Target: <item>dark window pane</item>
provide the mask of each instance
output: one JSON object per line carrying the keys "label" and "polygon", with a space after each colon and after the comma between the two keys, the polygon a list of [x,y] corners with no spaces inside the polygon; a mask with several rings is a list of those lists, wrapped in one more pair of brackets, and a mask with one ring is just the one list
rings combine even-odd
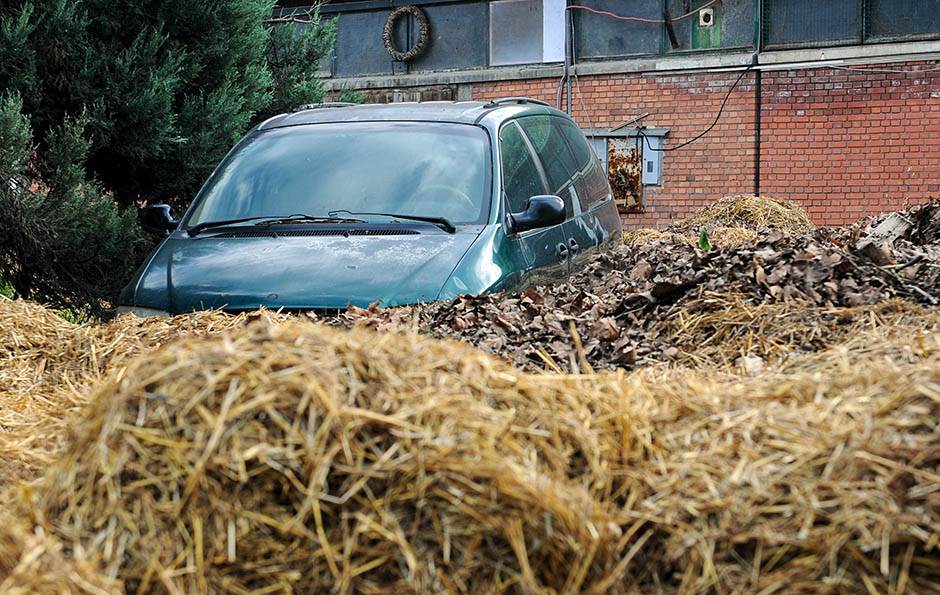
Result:
{"label": "dark window pane", "polygon": [[[422,6],[431,25],[431,38],[426,51],[408,64],[409,72],[462,68],[481,67],[487,65],[486,44],[486,2],[466,3]],[[360,45],[368,44],[376,44],[384,49],[381,39],[381,29],[374,31],[362,32],[366,41],[359,39]],[[416,35],[416,30],[412,29],[412,35]]]}
{"label": "dark window pane", "polygon": [[606,174],[603,169],[581,130],[570,121],[558,119],[562,132],[574,154],[576,166],[579,172],[575,183],[582,210],[584,211],[607,198],[609,192]]}
{"label": "dark window pane", "polygon": [[[363,43],[363,38],[378,34],[380,37],[389,12],[352,12],[340,14],[338,23],[335,46],[336,63],[335,74],[339,76],[355,76],[367,74],[393,74],[393,61],[381,42],[381,37],[377,42]],[[403,44],[405,39],[395,41]]]}
{"label": "dark window pane", "polygon": [[940,36],[940,0],[871,0],[870,19],[870,35],[874,38],[897,38],[907,36],[923,36],[927,35]]}
{"label": "dark window pane", "polygon": [[560,197],[566,202],[566,211],[569,217],[574,214],[571,200],[570,187],[578,170],[576,160],[561,131],[560,124],[567,120],[550,116],[529,116],[518,119],[519,123],[532,144],[545,172],[549,187],[549,193]]}
{"label": "dark window pane", "polygon": [[569,146],[573,154],[574,164],[577,169],[584,169],[590,162],[593,156],[593,153],[583,133],[573,122],[559,118],[554,118],[562,134]]}
{"label": "dark window pane", "polygon": [[[661,24],[619,20],[582,10],[573,10],[575,29],[574,41],[576,57],[581,58],[597,58],[660,53],[663,28]],[[657,20],[662,20],[662,0],[583,0],[577,4],[623,16],[634,16]]]}
{"label": "dark window pane", "polygon": [[707,7],[712,10],[713,20],[710,26],[702,26],[699,12],[695,12],[692,16],[680,19],[684,15],[708,4],[708,0],[667,0],[671,16],[675,19],[673,26],[679,46],[673,49],[670,43],[667,47],[672,51],[741,47],[752,47],[754,43],[755,25],[754,14],[756,9],[754,0],[725,0]]}
{"label": "dark window pane", "polygon": [[823,45],[828,42],[859,42],[861,0],[766,0],[765,5],[765,45],[770,46],[801,45]]}
{"label": "dark window pane", "polygon": [[503,189],[507,197],[509,212],[519,212],[525,210],[529,198],[546,192],[541,177],[527,145],[518,126],[514,124],[510,124],[503,127],[500,133],[500,146],[502,165]]}

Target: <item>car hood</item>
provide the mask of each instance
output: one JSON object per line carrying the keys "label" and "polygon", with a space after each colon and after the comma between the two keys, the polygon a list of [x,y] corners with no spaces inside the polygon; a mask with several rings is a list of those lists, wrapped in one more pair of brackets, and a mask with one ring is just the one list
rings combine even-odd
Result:
{"label": "car hood", "polygon": [[368,237],[304,237],[200,238],[174,237],[166,240],[140,274],[133,290],[133,301],[136,306],[164,309],[174,313],[205,309],[247,310],[260,307],[293,309],[344,308],[351,304],[364,307],[374,302],[390,306],[434,300],[480,231],[460,231],[454,234],[438,233]]}

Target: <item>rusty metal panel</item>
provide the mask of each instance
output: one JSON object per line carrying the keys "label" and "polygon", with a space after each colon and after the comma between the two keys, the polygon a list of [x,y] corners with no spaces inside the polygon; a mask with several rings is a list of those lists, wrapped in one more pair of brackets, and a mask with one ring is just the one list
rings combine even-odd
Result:
{"label": "rusty metal panel", "polygon": [[608,138],[607,143],[607,161],[608,175],[615,203],[620,211],[625,213],[636,212],[642,212],[644,208],[643,202],[642,147],[632,138]]}

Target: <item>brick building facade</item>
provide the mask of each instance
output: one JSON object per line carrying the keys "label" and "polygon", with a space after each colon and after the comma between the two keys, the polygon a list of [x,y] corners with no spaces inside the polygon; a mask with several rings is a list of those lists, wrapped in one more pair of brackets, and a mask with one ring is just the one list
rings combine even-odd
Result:
{"label": "brick building facade", "polygon": [[[940,9],[933,0],[898,0],[899,16],[877,0],[836,0],[833,4],[797,2],[803,12],[780,12],[781,0],[734,0],[684,2],[693,8],[708,7],[728,35],[702,38],[709,31],[683,20],[676,51],[663,25],[624,23],[592,14],[589,22],[572,10],[572,4],[550,0],[506,0],[494,2],[418,2],[437,31],[427,63],[383,63],[371,46],[380,42],[370,30],[387,18],[390,2],[338,2],[331,10],[339,16],[337,58],[323,73],[334,95],[347,88],[361,91],[367,101],[458,100],[527,96],[566,108],[590,137],[620,137],[621,146],[635,146],[637,159],[656,159],[657,179],[645,180],[636,197],[640,204],[623,212],[625,227],[662,226],[687,215],[722,196],[734,193],[758,193],[791,199],[803,205],[818,224],[839,224],[940,196],[940,40],[940,18],[923,16]],[[508,50],[494,50],[495,4],[541,2],[543,61],[495,66]],[[585,2],[575,5],[642,15],[644,7],[673,6],[673,15],[682,13],[682,3],[671,0],[632,0],[621,2]],[[455,12],[462,6],[488,16],[489,55],[480,57],[470,50],[477,23]],[[551,10],[560,11],[570,35],[560,34],[566,62],[559,64],[549,38]],[[378,61],[344,61],[342,52],[361,47]],[[711,126],[727,96],[725,108],[711,132],[687,147],[673,149]],[[857,2],[860,24],[844,22],[851,17],[834,9]],[[651,31],[648,48],[634,48],[636,32]],[[647,145],[636,126],[657,136]],[[751,40],[744,19],[756,21]],[[410,27],[401,33],[403,46],[409,42]],[[461,35],[462,46],[447,45]],[[810,27],[809,17],[825,22]],[[596,146],[603,157],[604,140]]]}
{"label": "brick building facade", "polygon": [[[937,67],[937,62],[916,61],[862,66],[855,70],[809,68],[766,71],[761,74],[760,107],[760,166],[756,161],[757,101],[756,75],[750,72],[729,97],[725,110],[712,132],[690,146],[664,155],[662,185],[645,187],[643,212],[623,214],[624,223],[631,226],[654,226],[668,224],[727,194],[756,192],[790,199],[802,204],[819,224],[840,224],[940,195],[940,72],[916,72]],[[649,113],[646,125],[667,128],[678,143],[709,127],[738,72],[722,73],[651,73],[581,76],[572,91],[573,117],[584,129],[611,128],[638,114]],[[555,102],[557,78],[473,83],[472,98],[483,99],[520,95]]]}

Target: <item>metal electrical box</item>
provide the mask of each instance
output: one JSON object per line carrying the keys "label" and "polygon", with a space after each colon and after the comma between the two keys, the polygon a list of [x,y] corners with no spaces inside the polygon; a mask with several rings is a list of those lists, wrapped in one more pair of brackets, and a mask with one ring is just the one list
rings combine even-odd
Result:
{"label": "metal electrical box", "polygon": [[663,157],[661,136],[645,136],[642,156],[643,164],[642,179],[645,186],[658,186],[662,185],[662,167]]}

